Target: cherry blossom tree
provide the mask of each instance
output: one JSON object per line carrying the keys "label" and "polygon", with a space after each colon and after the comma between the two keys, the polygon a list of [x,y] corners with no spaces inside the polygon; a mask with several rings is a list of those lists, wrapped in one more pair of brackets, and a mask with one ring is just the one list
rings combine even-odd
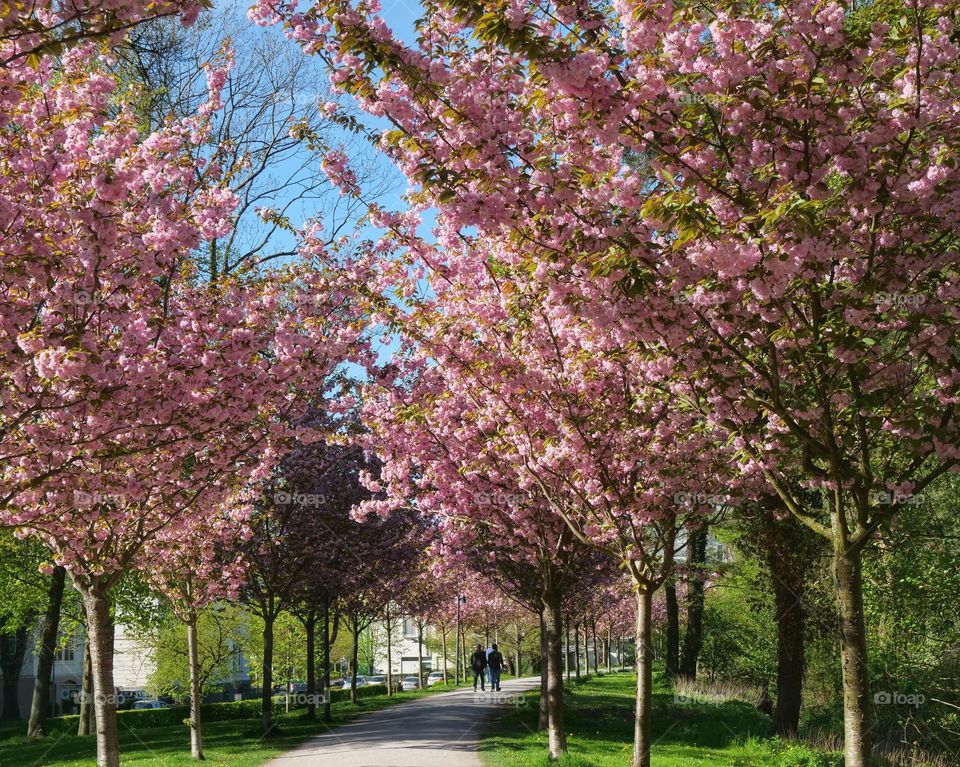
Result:
{"label": "cherry blossom tree", "polygon": [[40,537],[66,569],[85,602],[96,691],[98,764],[114,766],[119,760],[113,701],[110,593],[123,573],[138,566],[151,540],[173,539],[251,480],[269,470],[291,421],[330,371],[345,358],[351,341],[345,296],[318,265],[324,254],[306,231],[299,261],[276,271],[231,277],[214,284],[198,283],[191,253],[202,241],[228,228],[233,196],[219,180],[219,169],[198,162],[193,149],[207,137],[207,117],[217,108],[230,57],[209,67],[210,99],[196,115],[144,137],[115,80],[107,75],[93,48],[77,48],[56,65],[44,59],[35,70],[19,64],[4,70],[7,104],[0,157],[5,236],[2,247],[2,380],[0,523]]}
{"label": "cherry blossom tree", "polygon": [[749,471],[760,471],[795,516],[831,542],[841,625],[846,764],[863,767],[870,761],[870,703],[860,576],[860,554],[898,510],[957,465],[956,258],[956,51],[953,2],[848,5],[805,1],[715,5],[708,18],[701,7],[663,3],[488,5],[466,0],[449,0],[430,7],[413,50],[396,40],[372,3],[324,2],[307,16],[263,0],[254,15],[265,23],[286,17],[293,37],[330,62],[334,83],[354,94],[366,110],[393,123],[382,142],[417,188],[416,203],[437,205],[451,249],[476,236],[513,240],[517,259],[546,278],[547,289],[566,289],[554,275],[580,264],[582,281],[606,295],[618,292],[633,305],[617,317],[628,337],[648,343],[652,366],[716,427],[731,436]]}
{"label": "cherry blossom tree", "polygon": [[174,614],[185,625],[189,674],[191,757],[197,760],[204,760],[201,716],[202,688],[197,627],[201,612],[218,600],[237,598],[245,576],[243,560],[235,556],[243,541],[251,535],[248,523],[250,507],[239,502],[200,519],[192,521],[189,530],[176,532],[171,536],[161,534],[145,546],[145,553],[152,564],[144,573],[149,584],[166,598]]}

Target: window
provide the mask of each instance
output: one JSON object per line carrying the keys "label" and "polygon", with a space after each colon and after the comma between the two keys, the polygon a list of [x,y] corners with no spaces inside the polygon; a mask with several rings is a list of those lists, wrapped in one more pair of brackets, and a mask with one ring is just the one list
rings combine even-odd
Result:
{"label": "window", "polygon": [[414,620],[406,617],[403,622],[403,633],[405,637],[416,639],[418,635],[416,624]]}
{"label": "window", "polygon": [[75,660],[75,654],[76,648],[74,643],[72,640],[68,640],[59,646],[56,652],[56,660],[62,662],[71,662]]}

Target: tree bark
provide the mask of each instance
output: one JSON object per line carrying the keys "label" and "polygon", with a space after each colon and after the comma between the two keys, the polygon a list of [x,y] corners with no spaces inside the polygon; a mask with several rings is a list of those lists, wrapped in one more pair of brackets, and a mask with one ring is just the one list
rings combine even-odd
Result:
{"label": "tree bark", "polygon": [[566,639],[563,656],[563,662],[567,681],[570,681],[572,677],[572,670],[570,662],[570,623],[568,620],[564,626]]}
{"label": "tree bark", "polygon": [[844,743],[845,767],[868,767],[872,753],[870,730],[872,716],[867,661],[867,652],[863,605],[861,560],[859,551],[848,553],[840,547],[834,554],[834,576],[838,596],[841,630],[841,650],[844,710]]}
{"label": "tree bark", "polygon": [[329,614],[330,600],[329,595],[324,595],[323,620],[322,654],[323,660],[323,689],[324,693],[323,706],[323,720],[327,722],[331,721],[330,662],[330,650],[331,646],[330,625],[330,618]]}
{"label": "tree bark", "polygon": [[350,698],[351,703],[355,704],[358,702],[357,689],[358,660],[359,654],[359,634],[360,636],[359,622],[355,620],[353,623],[352,640],[351,673]]}
{"label": "tree bark", "polygon": [[547,698],[549,755],[551,759],[560,759],[567,749],[564,719],[563,680],[561,661],[561,649],[563,642],[563,626],[560,595],[548,592],[544,596],[544,615],[547,634]]}
{"label": "tree bark", "polygon": [[596,620],[594,619],[592,623],[592,627],[593,631],[592,636],[592,641],[594,656],[594,673],[599,676],[599,663],[598,644]]}
{"label": "tree bark", "polygon": [[3,699],[2,703],[3,709],[0,719],[7,720],[19,721],[21,717],[19,702],[19,685],[29,637],[27,626],[20,626],[11,633],[0,637],[0,666],[3,676],[2,695]]}
{"label": "tree bark", "polygon": [[316,718],[316,660],[315,656],[316,622],[316,612],[315,607],[309,610],[304,621],[306,640],[306,691],[307,695],[306,706],[306,717],[311,720]]}
{"label": "tree bark", "polygon": [[634,728],[634,744],[632,767],[650,767],[652,695],[652,623],[651,615],[652,594],[648,586],[640,584],[637,591],[636,638],[636,662],[637,680]]}
{"label": "tree bark", "polygon": [[669,580],[665,587],[666,623],[666,637],[665,672],[668,678],[675,678],[679,673],[680,652],[679,609],[676,587],[674,580]]}
{"label": "tree bark", "polygon": [[65,589],[66,572],[63,567],[55,567],[48,589],[47,604],[40,641],[37,668],[27,733],[29,737],[42,737],[47,716],[49,712],[53,669],[57,644],[64,589]]}
{"label": "tree bark", "polygon": [[448,630],[445,625],[441,628],[442,646],[443,670],[443,684],[447,685],[447,632]]}
{"label": "tree bark", "polygon": [[776,703],[773,715],[772,732],[782,737],[793,738],[797,737],[802,701],[802,689],[806,665],[805,652],[806,610],[799,596],[802,585],[796,582],[796,574],[788,572],[791,560],[771,555],[768,559],[772,574],[772,584],[774,592],[777,626],[777,686]]}
{"label": "tree bark", "polygon": [[263,611],[264,620],[263,637],[262,682],[262,692],[261,696],[262,706],[261,728],[264,735],[271,731],[273,726],[273,668],[274,646],[274,617],[270,609]]}
{"label": "tree bark", "polygon": [[689,572],[687,606],[687,624],[679,667],[680,675],[690,679],[696,678],[699,655],[702,644],[702,635],[704,600],[704,585],[702,577],[702,568],[706,559],[707,530],[703,529],[690,536],[687,545],[687,560]]}
{"label": "tree bark", "polygon": [[574,628],[575,646],[574,650],[575,664],[575,677],[578,682],[581,680],[581,670],[580,647],[580,625],[575,623]]}
{"label": "tree bark", "polygon": [[548,666],[549,648],[545,615],[545,609],[539,613],[540,631],[540,695],[539,708],[538,731],[545,731],[548,727]]}
{"label": "tree bark", "polygon": [[424,687],[423,666],[423,624],[418,619],[417,623],[418,635],[418,679],[420,688]]}
{"label": "tree bark", "polygon": [[186,623],[188,658],[190,682],[190,716],[189,721],[191,740],[191,757],[196,760],[204,760],[203,747],[201,714],[202,696],[199,662],[199,654],[197,624],[197,614],[191,610]]}
{"label": "tree bark", "polygon": [[87,736],[95,733],[95,720],[93,703],[94,697],[92,666],[90,655],[89,636],[84,643],[84,655],[83,659],[81,691],[79,711],[78,736]]}
{"label": "tree bark", "polygon": [[114,657],[113,642],[113,622],[108,588],[96,578],[89,583],[83,583],[78,586],[85,606],[94,692],[93,706],[96,718],[97,767],[120,767],[120,753],[113,666]]}
{"label": "tree bark", "polygon": [[606,669],[608,673],[612,673],[612,628],[608,625],[605,645],[606,663]]}
{"label": "tree bark", "polygon": [[394,694],[393,684],[392,663],[392,626],[388,604],[386,607],[386,619],[387,643],[387,685],[388,689],[387,694],[391,696]]}

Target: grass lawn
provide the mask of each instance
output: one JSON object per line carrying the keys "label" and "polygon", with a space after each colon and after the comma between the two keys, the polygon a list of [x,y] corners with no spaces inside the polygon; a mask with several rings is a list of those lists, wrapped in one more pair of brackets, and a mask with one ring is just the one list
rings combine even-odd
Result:
{"label": "grass lawn", "polygon": [[[653,767],[830,767],[837,762],[833,756],[819,755],[800,747],[796,749],[765,739],[770,719],[749,705],[741,702],[676,704],[670,687],[659,678],[655,686],[653,724],[654,744],[651,755]],[[629,764],[632,753],[635,676],[630,673],[613,673],[566,687],[566,718],[569,754],[563,761],[550,763],[556,767],[623,767]],[[545,734],[537,733],[538,691],[526,695],[523,703],[502,715],[481,742],[482,758],[489,767],[538,767],[547,765]]]}
{"label": "grass lawn", "polygon": [[[314,721],[307,720],[301,709],[285,715],[281,707],[275,714],[276,729],[265,738],[259,730],[259,720],[252,719],[212,722],[204,725],[205,764],[214,767],[255,767],[314,736],[365,713],[434,693],[454,689],[452,684],[446,687],[439,685],[427,690],[398,693],[391,697],[383,695],[361,699],[356,706],[345,701],[331,704],[333,721],[329,726],[318,719]],[[95,742],[93,737],[55,734],[43,739],[31,740],[21,736],[11,736],[0,739],[0,767],[95,767]],[[189,750],[189,732],[186,725],[132,729],[121,721],[120,732],[123,767],[195,767],[198,763],[190,759]]]}

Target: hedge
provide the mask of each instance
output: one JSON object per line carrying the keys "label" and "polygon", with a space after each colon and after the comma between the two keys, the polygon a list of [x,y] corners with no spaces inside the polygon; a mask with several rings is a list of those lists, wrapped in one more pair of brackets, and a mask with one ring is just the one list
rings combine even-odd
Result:
{"label": "hedge", "polygon": [[[118,716],[123,724],[131,729],[138,729],[178,725],[184,723],[189,717],[189,706],[175,706],[167,708],[118,711]],[[202,722],[210,722],[260,718],[262,714],[262,701],[258,698],[246,700],[203,704],[201,711]],[[47,719],[47,732],[76,732],[79,720],[77,714]],[[363,698],[386,694],[386,685],[359,686],[357,690],[358,697]],[[330,694],[331,704],[349,700],[350,694],[349,688],[332,690]],[[280,711],[285,703],[285,695],[274,696],[274,711]],[[292,708],[305,708],[305,704],[297,704]],[[295,700],[301,694],[294,693]]]}

